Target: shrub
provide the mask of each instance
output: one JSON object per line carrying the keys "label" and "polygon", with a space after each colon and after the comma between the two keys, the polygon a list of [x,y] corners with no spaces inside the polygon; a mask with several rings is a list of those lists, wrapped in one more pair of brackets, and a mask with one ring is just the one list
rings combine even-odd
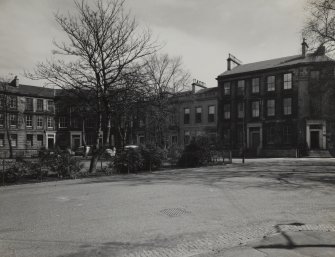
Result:
{"label": "shrub", "polygon": [[54,153],[49,151],[44,151],[40,156],[40,160],[41,164],[52,172],[56,174],[60,178],[76,178],[81,169],[80,160],[73,157],[67,152],[58,151]]}
{"label": "shrub", "polygon": [[209,139],[205,137],[199,137],[197,138],[192,140],[190,144],[186,146],[178,162],[178,166],[183,167],[196,167],[207,164],[207,163],[211,161],[211,147]]}
{"label": "shrub", "polygon": [[120,173],[128,173],[135,172],[139,170],[140,170],[143,164],[143,159],[141,154],[139,150],[138,149],[128,148],[130,149],[125,149],[120,152],[116,154],[115,158],[114,163],[116,170]]}
{"label": "shrub", "polygon": [[142,169],[145,170],[149,170],[149,171],[158,169],[160,168],[162,164],[162,160],[164,160],[164,156],[165,154],[164,150],[159,147],[158,147],[153,144],[146,144],[148,145],[143,145],[140,147],[140,151],[143,158]]}
{"label": "shrub", "polygon": [[181,157],[183,152],[183,148],[181,146],[175,145],[171,145],[173,146],[169,147],[167,155],[168,159],[170,160],[172,164],[176,164]]}

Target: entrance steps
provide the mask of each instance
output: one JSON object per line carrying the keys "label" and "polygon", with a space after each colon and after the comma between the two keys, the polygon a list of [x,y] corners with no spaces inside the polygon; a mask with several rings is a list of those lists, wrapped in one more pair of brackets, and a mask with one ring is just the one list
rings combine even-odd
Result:
{"label": "entrance steps", "polygon": [[310,150],[307,157],[312,158],[330,158],[332,157],[328,150]]}

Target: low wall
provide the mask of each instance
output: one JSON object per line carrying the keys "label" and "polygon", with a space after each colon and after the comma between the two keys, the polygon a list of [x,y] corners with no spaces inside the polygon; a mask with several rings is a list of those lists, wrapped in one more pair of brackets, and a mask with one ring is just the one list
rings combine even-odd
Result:
{"label": "low wall", "polygon": [[262,157],[296,157],[296,149],[262,149],[260,155]]}

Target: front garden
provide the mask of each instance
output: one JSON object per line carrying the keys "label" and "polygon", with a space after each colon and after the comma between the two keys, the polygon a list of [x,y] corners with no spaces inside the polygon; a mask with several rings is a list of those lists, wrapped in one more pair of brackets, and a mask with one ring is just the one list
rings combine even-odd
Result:
{"label": "front garden", "polygon": [[230,159],[230,153],[213,144],[206,137],[200,137],[193,140],[183,149],[175,144],[166,150],[152,144],[142,145],[118,150],[113,158],[107,154],[103,154],[99,161],[101,165],[98,164],[97,172],[93,173],[88,173],[88,169],[84,164],[88,162],[87,158],[72,155],[67,151],[56,150],[56,151],[41,150],[37,158],[31,159],[25,159],[21,157],[10,160],[2,160],[1,167],[2,165],[0,176],[1,185],[28,183],[57,180],[82,178],[96,176],[107,176],[115,174],[124,174],[144,172],[151,172],[159,169],[196,167],[221,164]]}

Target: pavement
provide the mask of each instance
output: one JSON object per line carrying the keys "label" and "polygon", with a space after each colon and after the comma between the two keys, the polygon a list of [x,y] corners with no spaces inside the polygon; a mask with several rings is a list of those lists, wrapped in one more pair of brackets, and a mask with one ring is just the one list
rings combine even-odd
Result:
{"label": "pavement", "polygon": [[147,174],[117,175],[107,177],[13,186],[0,188],[0,256],[41,257],[92,257],[96,256],[145,257],[175,257],[190,256],[198,257],[225,256],[335,256],[335,187],[335,159],[254,159],[242,164],[237,160],[228,165],[189,169],[167,170]]}

